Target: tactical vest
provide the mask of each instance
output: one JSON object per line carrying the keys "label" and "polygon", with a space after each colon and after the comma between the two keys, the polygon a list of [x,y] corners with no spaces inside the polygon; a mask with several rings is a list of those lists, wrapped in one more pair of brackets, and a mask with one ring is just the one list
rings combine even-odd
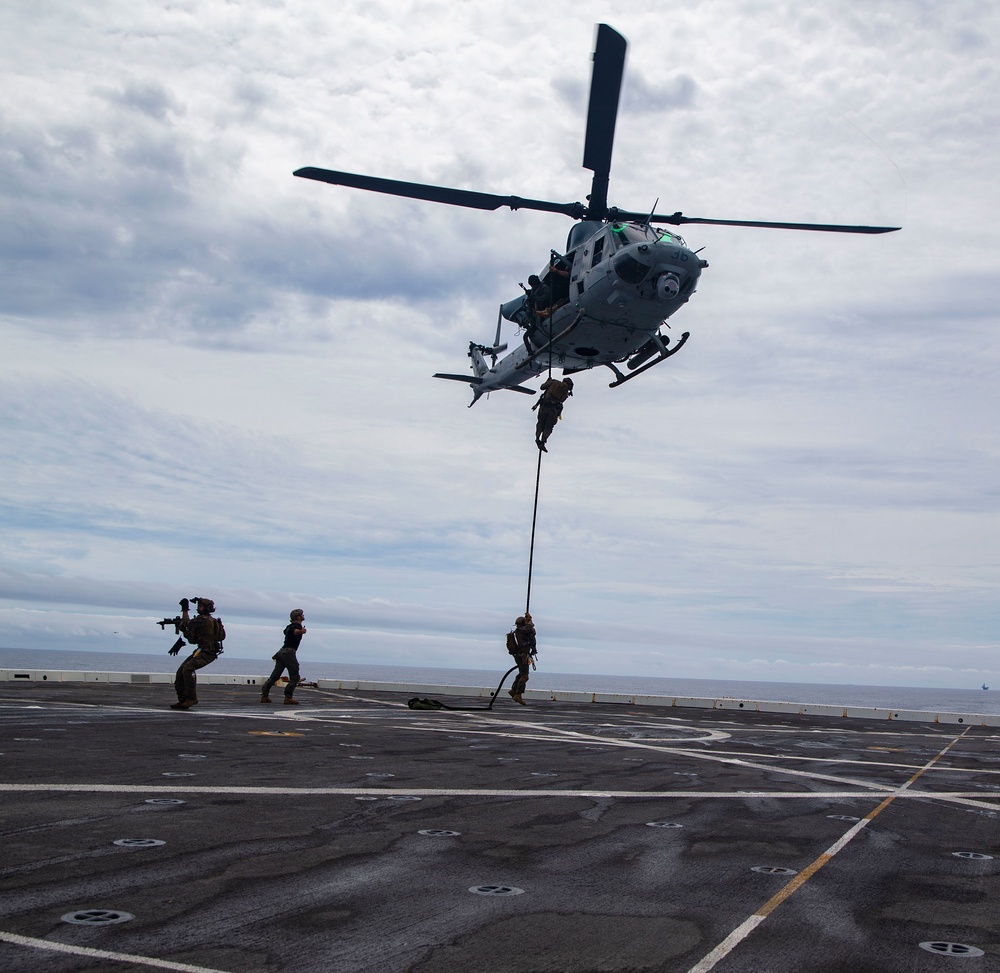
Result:
{"label": "tactical vest", "polygon": [[543,394],[550,400],[561,404],[565,402],[570,393],[570,388],[565,382],[557,380],[551,380],[544,383]]}
{"label": "tactical vest", "polygon": [[185,636],[189,642],[197,644],[201,650],[218,654],[222,652],[222,643],[226,636],[222,621],[209,615],[199,615],[189,621],[184,630]]}

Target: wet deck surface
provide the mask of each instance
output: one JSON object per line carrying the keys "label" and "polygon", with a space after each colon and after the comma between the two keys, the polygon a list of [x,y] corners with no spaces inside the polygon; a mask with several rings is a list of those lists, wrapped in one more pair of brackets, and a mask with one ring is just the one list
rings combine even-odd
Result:
{"label": "wet deck surface", "polygon": [[0,968],[8,973],[174,970],[388,973],[740,972],[1000,971],[1000,734],[995,729],[540,701],[518,708],[504,696],[493,712],[424,712],[407,710],[405,695],[299,689],[299,707],[260,706],[253,688],[206,686],[192,712],[171,712],[169,686],[34,684],[0,685]]}

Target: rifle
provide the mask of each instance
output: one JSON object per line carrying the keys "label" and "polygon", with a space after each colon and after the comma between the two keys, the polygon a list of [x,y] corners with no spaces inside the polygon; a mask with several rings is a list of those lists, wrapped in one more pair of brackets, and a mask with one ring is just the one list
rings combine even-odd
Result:
{"label": "rifle", "polygon": [[177,640],[168,651],[168,655],[177,655],[182,647],[188,644],[181,635],[181,629],[183,624],[188,621],[188,612],[190,604],[189,599],[184,598],[180,600],[179,604],[182,609],[183,616],[176,616],[173,618],[165,618],[156,622],[164,632],[167,625],[174,625],[175,633],[178,636]]}

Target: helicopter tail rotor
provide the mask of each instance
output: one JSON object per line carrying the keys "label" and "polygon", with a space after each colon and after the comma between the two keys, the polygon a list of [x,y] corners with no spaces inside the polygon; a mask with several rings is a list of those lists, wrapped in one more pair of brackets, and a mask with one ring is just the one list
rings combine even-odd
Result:
{"label": "helicopter tail rotor", "polygon": [[484,355],[496,356],[506,351],[508,346],[507,343],[502,343],[491,346],[476,345],[475,347]]}

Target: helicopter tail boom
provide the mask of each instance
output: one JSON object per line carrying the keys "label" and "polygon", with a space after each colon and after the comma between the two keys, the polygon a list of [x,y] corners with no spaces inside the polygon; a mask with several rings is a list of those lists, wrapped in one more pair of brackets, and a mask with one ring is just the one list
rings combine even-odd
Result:
{"label": "helicopter tail boom", "polygon": [[445,373],[435,373],[433,377],[448,380],[461,382],[470,385],[473,391],[473,399],[469,406],[470,408],[485,394],[491,391],[509,390],[535,396],[535,390],[522,385],[501,385],[483,389],[484,378],[478,376],[449,374]]}

